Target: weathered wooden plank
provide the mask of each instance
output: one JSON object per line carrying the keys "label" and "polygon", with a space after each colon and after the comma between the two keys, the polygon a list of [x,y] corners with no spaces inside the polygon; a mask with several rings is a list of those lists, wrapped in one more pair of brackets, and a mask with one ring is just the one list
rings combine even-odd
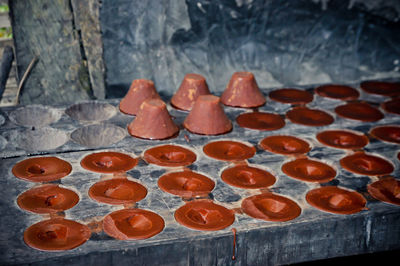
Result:
{"label": "weathered wooden plank", "polygon": [[87,61],[90,81],[92,90],[95,97],[99,99],[105,99],[105,82],[104,77],[105,69],[103,59],[103,49],[101,32],[99,18],[99,11],[100,5],[99,0],[88,0],[84,1],[78,0],[71,0],[76,29],[80,35],[81,41],[83,45],[83,51]]}
{"label": "weathered wooden plank", "polygon": [[79,39],[74,27],[74,18],[69,0],[37,0],[33,1],[17,0],[10,0],[10,14],[15,42],[17,65],[19,76],[22,76],[30,62],[37,55],[39,60],[33,69],[28,78],[21,93],[20,103],[29,103],[34,102],[39,103],[50,104],[69,102],[91,98],[92,93],[90,87],[87,67],[82,56]]}

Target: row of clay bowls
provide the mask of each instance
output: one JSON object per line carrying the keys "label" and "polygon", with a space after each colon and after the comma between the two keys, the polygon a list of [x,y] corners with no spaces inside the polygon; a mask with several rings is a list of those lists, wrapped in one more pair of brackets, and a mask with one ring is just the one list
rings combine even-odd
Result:
{"label": "row of clay bowls", "polygon": [[[216,135],[229,132],[232,128],[232,124],[226,115],[220,102],[228,106],[248,108],[257,107],[263,105],[266,101],[264,96],[259,89],[253,74],[249,72],[236,72],[232,76],[227,87],[220,98],[210,94],[205,78],[197,74],[187,74],[184,78],[180,87],[171,100],[171,105],[178,109],[190,112],[184,121],[183,126],[192,133],[208,135]],[[152,81],[141,79],[133,81],[131,86],[126,96],[120,101],[120,108],[121,112],[131,115],[136,115],[136,118],[129,124],[128,129],[129,133],[136,137],[148,139],[164,139],[172,137],[178,133],[179,129],[172,120],[169,114],[165,104],[160,98]]]}

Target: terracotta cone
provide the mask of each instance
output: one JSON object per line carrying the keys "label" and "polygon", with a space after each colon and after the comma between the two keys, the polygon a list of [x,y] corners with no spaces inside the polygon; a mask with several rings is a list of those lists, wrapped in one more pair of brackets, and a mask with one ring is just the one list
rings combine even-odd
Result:
{"label": "terracotta cone", "polygon": [[210,94],[210,92],[206,80],[202,75],[196,74],[186,74],[178,90],[172,98],[170,103],[175,107],[182,110],[190,111],[192,108],[198,96]]}
{"label": "terracotta cone", "polygon": [[133,81],[128,92],[125,97],[121,100],[119,108],[120,108],[120,111],[126,114],[135,115],[139,112],[139,109],[142,103],[147,99],[155,98],[156,99],[161,99],[157,92],[154,85],[153,81],[148,80],[144,79],[138,79]]}
{"label": "terracotta cone", "polygon": [[227,87],[223,93],[221,97],[221,102],[226,105],[230,106],[247,108],[254,107],[262,106],[266,101],[264,96],[259,89],[254,76],[251,72],[235,72],[232,76]]}
{"label": "terracotta cone", "polygon": [[149,99],[144,101],[141,105],[136,117],[128,126],[128,132],[133,136],[141,138],[150,139],[165,139],[173,136],[178,133],[179,129],[174,123],[171,118],[166,107],[166,105],[162,100],[158,99]]}
{"label": "terracotta cone", "polygon": [[191,111],[186,118],[183,124],[185,128],[194,133],[208,135],[215,135],[222,134],[228,132],[232,129],[232,124],[226,115],[220,102],[219,97],[212,95],[202,95],[197,98]]}

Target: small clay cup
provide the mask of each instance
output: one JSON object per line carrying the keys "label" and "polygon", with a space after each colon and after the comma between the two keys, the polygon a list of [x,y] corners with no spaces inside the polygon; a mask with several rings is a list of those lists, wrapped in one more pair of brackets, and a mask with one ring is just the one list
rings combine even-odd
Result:
{"label": "small clay cup", "polygon": [[153,98],[160,99],[160,97],[157,92],[155,87],[153,81],[148,80],[144,79],[138,79],[133,81],[128,92],[125,97],[121,101],[119,107],[121,112],[131,115],[136,115],[139,111],[141,104],[147,99]]}
{"label": "small clay cup", "polygon": [[146,139],[166,139],[178,134],[179,128],[175,125],[170,116],[165,103],[159,99],[149,99],[144,101],[141,105],[137,115],[135,119],[128,125],[128,132],[133,136]]}
{"label": "small clay cup", "polygon": [[198,96],[202,95],[206,95],[210,94],[210,92],[206,80],[202,75],[190,73],[191,74],[186,74],[179,88],[172,98],[171,101],[171,105],[178,109],[189,111],[191,110]]}
{"label": "small clay cup", "polygon": [[254,76],[251,72],[235,72],[232,76],[227,87],[223,93],[221,97],[221,101],[224,105],[236,107],[250,108],[255,107],[261,106],[265,104],[266,100],[264,96],[261,91],[260,91]]}
{"label": "small clay cup", "polygon": [[220,98],[213,95],[202,95],[197,98],[193,107],[193,108],[184,121],[183,126],[188,130],[193,133],[207,135],[217,135],[229,132],[232,128],[232,124],[226,115],[220,102]]}

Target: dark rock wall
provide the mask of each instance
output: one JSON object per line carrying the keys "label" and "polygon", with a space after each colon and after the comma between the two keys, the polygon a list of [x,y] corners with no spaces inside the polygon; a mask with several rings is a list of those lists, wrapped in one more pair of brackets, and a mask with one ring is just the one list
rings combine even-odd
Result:
{"label": "dark rock wall", "polygon": [[358,81],[363,79],[399,76],[400,42],[399,4],[395,1],[327,1],[231,0],[170,0],[156,1],[103,0],[100,16],[103,37],[107,89],[108,96],[123,96],[131,81],[137,78],[145,78],[154,80],[158,89],[169,95],[173,93],[179,85],[185,73],[195,72],[205,75],[212,91],[218,94],[223,90],[233,72],[241,70],[246,70],[254,72],[260,86],[291,86],[297,84],[311,84],[327,82],[342,82]]}
{"label": "dark rock wall", "polygon": [[19,77],[23,74],[34,56],[40,58],[29,76],[22,91],[21,103],[37,103],[52,104],[77,101],[92,98],[123,97],[133,79],[145,78],[154,80],[161,94],[172,95],[179,85],[185,73],[193,72],[202,74],[207,78],[211,91],[218,95],[225,87],[233,72],[243,70],[253,71],[261,87],[288,86],[332,82],[355,82],[365,79],[399,77],[400,59],[400,0],[305,0],[291,1],[269,0],[60,0],[9,0],[10,5]]}

